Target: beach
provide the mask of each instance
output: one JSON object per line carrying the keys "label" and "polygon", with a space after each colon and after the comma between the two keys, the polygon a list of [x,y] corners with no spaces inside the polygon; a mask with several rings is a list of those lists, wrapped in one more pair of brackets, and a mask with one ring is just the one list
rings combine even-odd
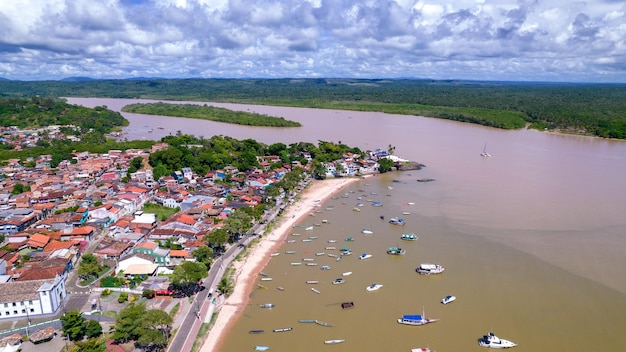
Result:
{"label": "beach", "polygon": [[244,310],[258,273],[265,267],[270,258],[270,254],[276,251],[282,245],[296,223],[304,217],[314,212],[322,203],[345,187],[359,180],[358,178],[337,178],[339,179],[316,180],[306,189],[301,193],[298,201],[286,208],[282,216],[278,219],[274,229],[268,234],[264,234],[259,243],[249,249],[249,253],[242,261],[235,261],[232,265],[235,269],[233,293],[228,297],[219,309],[219,313],[214,325],[210,329],[205,342],[200,351],[205,352],[218,351],[225,335],[236,322],[238,317]]}

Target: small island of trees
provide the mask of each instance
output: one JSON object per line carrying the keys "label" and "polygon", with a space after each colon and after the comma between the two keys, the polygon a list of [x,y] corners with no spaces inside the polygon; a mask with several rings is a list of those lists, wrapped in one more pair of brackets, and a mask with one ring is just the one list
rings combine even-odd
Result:
{"label": "small island of trees", "polygon": [[152,115],[157,115],[204,119],[218,122],[222,122],[252,126],[283,127],[302,127],[299,122],[287,120],[281,117],[275,117],[254,113],[230,110],[225,108],[210,106],[206,104],[202,105],[188,104],[171,104],[161,102],[157,103],[137,104],[126,105],[121,110],[127,112]]}

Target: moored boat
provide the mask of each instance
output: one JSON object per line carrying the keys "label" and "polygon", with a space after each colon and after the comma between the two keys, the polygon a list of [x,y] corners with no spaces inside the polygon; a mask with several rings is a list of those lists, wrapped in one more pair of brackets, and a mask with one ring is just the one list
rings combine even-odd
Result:
{"label": "moored boat", "polygon": [[363,253],[359,256],[359,260],[360,259],[362,260],[371,258],[372,256],[371,254]]}
{"label": "moored boat", "polygon": [[302,319],[298,321],[301,323],[314,323],[317,321],[313,319]]}
{"label": "moored boat", "polygon": [[260,304],[260,307],[263,308],[271,308],[275,307],[275,305],[271,303],[267,303],[263,304]]}
{"label": "moored boat", "polygon": [[257,334],[264,333],[264,330],[258,329],[256,330],[250,330],[249,333],[252,334]]}
{"label": "moored boat", "polygon": [[320,291],[314,288],[311,288],[311,289],[314,293],[318,294],[322,293]]}
{"label": "moored boat", "polygon": [[493,332],[490,332],[486,335],[485,335],[478,340],[479,345],[483,347],[503,349],[505,348],[509,348],[517,346],[517,344],[511,341],[497,337]]}
{"label": "moored boat", "polygon": [[292,331],[293,329],[292,327],[289,327],[285,328],[273,329],[273,332],[285,332]]}
{"label": "moored boat", "polygon": [[332,283],[334,285],[341,284],[345,283],[345,279],[341,278],[339,278],[335,279]]}
{"label": "moored boat", "polygon": [[402,240],[411,241],[417,240],[419,238],[413,233],[405,233],[407,234],[402,234],[401,237]]}
{"label": "moored boat", "polygon": [[407,251],[403,249],[398,247],[391,247],[387,250],[387,254],[394,255],[404,255],[406,252]]}
{"label": "moored boat", "polygon": [[269,346],[263,346],[257,345],[256,347],[255,345],[255,350],[260,351],[262,351],[269,350]]}
{"label": "moored boat", "polygon": [[432,351],[428,348],[415,348],[411,349],[411,352],[430,352]]}
{"label": "moored boat", "polygon": [[341,305],[343,309],[353,308],[354,306],[354,302],[343,302]]}
{"label": "moored boat", "polygon": [[332,340],[325,340],[324,343],[327,344],[336,344],[345,342],[345,339],[334,339]]}
{"label": "moored boat", "polygon": [[374,283],[370,285],[366,288],[366,291],[371,292],[371,291],[375,291],[383,287],[383,285],[382,284],[378,284]]}
{"label": "moored boat", "polygon": [[416,272],[423,275],[438,274],[444,272],[445,268],[438,264],[423,263],[418,267],[416,268]]}
{"label": "moored boat", "polygon": [[438,319],[434,319],[426,318],[423,312],[422,315],[404,315],[396,321],[401,324],[410,325],[414,325],[419,326],[424,325],[438,321]]}
{"label": "moored boat", "polygon": [[361,233],[366,234],[373,234],[373,231],[369,229],[363,228],[361,231]]}
{"label": "moored boat", "polygon": [[450,303],[456,300],[456,296],[452,295],[448,295],[442,299],[441,302],[441,303],[445,305],[446,304]]}
{"label": "moored boat", "polygon": [[325,322],[317,320],[315,320],[315,323],[318,325],[328,327],[332,327],[332,324]]}
{"label": "moored boat", "polygon": [[405,223],[404,219],[397,217],[391,217],[389,221],[390,224],[402,226],[406,224]]}

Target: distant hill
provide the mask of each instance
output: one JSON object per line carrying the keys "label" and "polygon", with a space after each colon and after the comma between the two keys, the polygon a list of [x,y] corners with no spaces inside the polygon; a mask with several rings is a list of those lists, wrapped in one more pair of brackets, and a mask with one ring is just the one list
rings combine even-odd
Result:
{"label": "distant hill", "polygon": [[91,81],[95,81],[96,79],[89,77],[83,77],[77,76],[79,77],[69,77],[59,80],[62,82],[78,82]]}
{"label": "distant hill", "polygon": [[12,81],[9,79],[7,79],[3,77],[0,77],[0,81]]}

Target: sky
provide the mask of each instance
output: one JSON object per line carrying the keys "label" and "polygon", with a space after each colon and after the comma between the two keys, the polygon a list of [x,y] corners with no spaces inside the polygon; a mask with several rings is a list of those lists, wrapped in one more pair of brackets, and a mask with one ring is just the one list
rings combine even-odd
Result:
{"label": "sky", "polygon": [[55,80],[71,77],[88,77],[102,79],[119,79],[143,77],[175,78],[410,78],[509,81],[587,82],[626,83],[626,0],[362,0],[0,0],[0,78],[16,80]]}

